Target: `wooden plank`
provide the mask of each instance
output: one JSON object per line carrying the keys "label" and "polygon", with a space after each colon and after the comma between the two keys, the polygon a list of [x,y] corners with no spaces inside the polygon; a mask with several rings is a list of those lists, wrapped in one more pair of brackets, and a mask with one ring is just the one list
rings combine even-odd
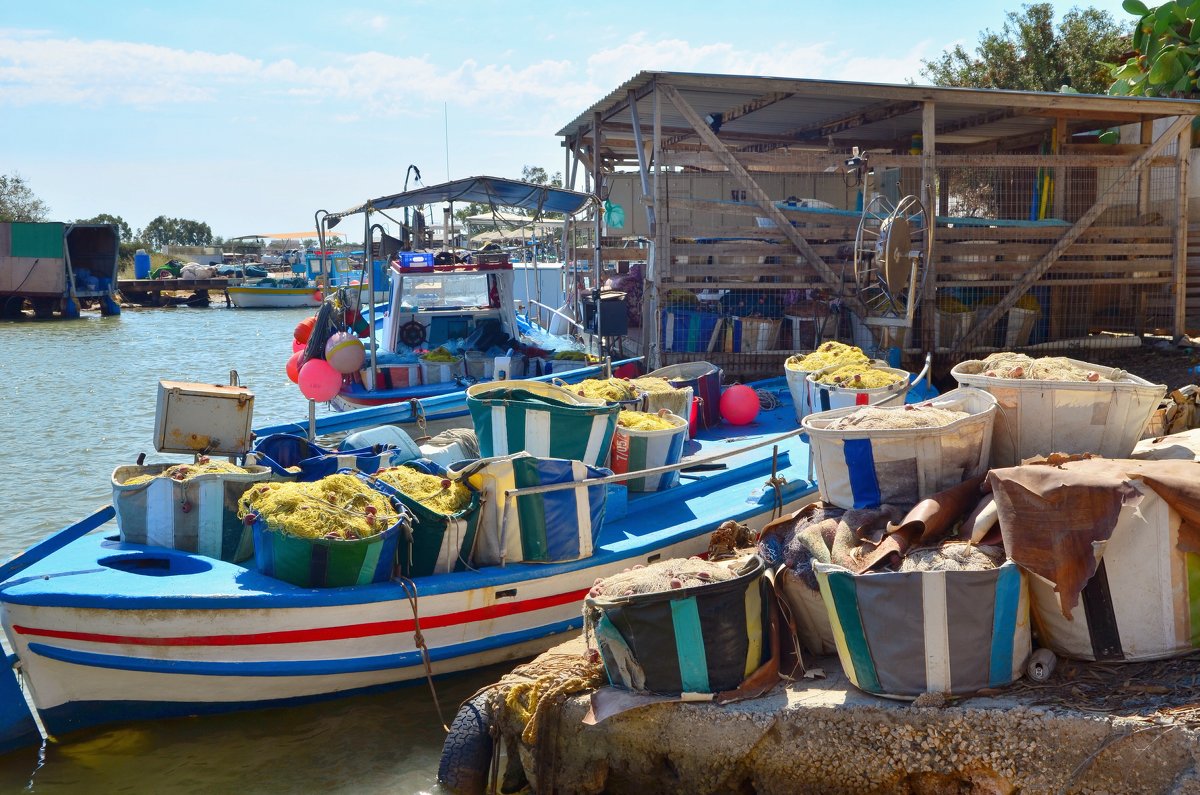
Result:
{"label": "wooden plank", "polygon": [[[672,85],[664,82],[662,89],[665,95],[693,127],[707,145],[723,159],[735,178],[759,205],[766,216],[772,218],[796,248],[804,255],[805,259],[824,283],[832,289],[839,281],[828,265],[812,250],[807,241],[787,220],[767,195],[741,166],[725,145],[704,123],[697,113]],[[850,296],[845,302],[861,312],[861,302]]]}
{"label": "wooden plank", "polygon": [[1124,175],[1113,182],[1096,201],[1023,278],[971,329],[956,344],[951,353],[958,354],[986,335],[1005,314],[1075,241],[1110,205],[1125,181],[1147,167],[1150,159],[1159,154],[1172,139],[1177,139],[1183,129],[1192,123],[1192,116],[1180,116],[1159,139],[1150,145]]}

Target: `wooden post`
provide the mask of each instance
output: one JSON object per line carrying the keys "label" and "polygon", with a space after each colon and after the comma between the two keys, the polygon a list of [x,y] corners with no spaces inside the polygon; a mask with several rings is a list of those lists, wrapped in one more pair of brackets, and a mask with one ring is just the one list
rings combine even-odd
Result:
{"label": "wooden post", "polygon": [[[1053,171],[1052,182],[1053,195],[1052,212],[1053,217],[1060,219],[1064,218],[1067,169],[1062,166],[1056,166]],[[1053,152],[1056,156],[1061,155],[1068,131],[1066,118],[1060,115],[1056,120]]]}
{"label": "wooden post", "polygon": [[1176,188],[1175,249],[1173,255],[1173,274],[1174,308],[1173,336],[1177,340],[1186,334],[1187,250],[1188,226],[1188,211],[1189,165],[1192,137],[1191,117],[1184,117],[1189,123],[1180,130],[1178,136]]}
{"label": "wooden post", "polygon": [[1098,197],[1096,201],[1055,244],[1009,291],[953,348],[952,353],[956,355],[967,349],[991,330],[1001,317],[1046,273],[1113,201],[1117,192],[1128,179],[1142,172],[1170,141],[1177,139],[1183,129],[1190,127],[1192,116],[1179,118],[1133,162],[1123,177],[1117,179]]}
{"label": "wooden post", "polygon": [[921,199],[925,207],[926,219],[925,263],[924,290],[922,297],[921,347],[928,352],[934,349],[934,325],[936,317],[937,265],[933,250],[936,233],[937,198],[936,185],[936,104],[932,101],[925,101],[922,106]]}
{"label": "wooden post", "polygon": [[[595,209],[594,229],[595,233],[594,248],[595,263],[591,297],[593,304],[596,346],[596,355],[602,359],[604,355],[601,318],[600,289],[603,276],[602,237],[604,218],[604,207],[602,204]],[[592,171],[595,194],[604,200],[601,170],[602,166],[601,135],[602,120],[599,112],[593,113],[592,136],[593,144]]]}
{"label": "wooden post", "polygon": [[[1139,216],[1148,214],[1150,205],[1151,181],[1152,172],[1147,169],[1139,174],[1137,202]],[[1140,144],[1149,145],[1153,139],[1153,120],[1145,119],[1140,123]]]}
{"label": "wooden post", "polygon": [[[795,247],[814,271],[825,287],[840,295],[845,291],[840,279],[784,215],[717,136],[673,86],[663,83],[660,89],[685,118],[705,143],[759,207],[760,211],[775,222],[779,230]],[[862,317],[866,317],[866,310],[856,296],[845,296],[842,302]]]}

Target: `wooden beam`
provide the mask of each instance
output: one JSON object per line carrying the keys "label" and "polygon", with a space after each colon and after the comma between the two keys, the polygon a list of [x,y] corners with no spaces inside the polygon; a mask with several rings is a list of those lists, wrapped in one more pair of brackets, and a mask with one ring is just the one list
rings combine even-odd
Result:
{"label": "wooden beam", "polygon": [[[933,350],[934,327],[936,299],[937,259],[933,249],[935,237],[937,207],[936,176],[936,146],[937,138],[936,115],[936,103],[927,100],[922,108],[921,197],[927,216],[934,216],[926,219],[925,263],[924,288],[922,299],[922,318],[921,331],[922,347],[926,350]],[[909,318],[909,328],[912,329],[912,318]]]}
{"label": "wooden beam", "polygon": [[[806,239],[795,229],[770,198],[745,170],[724,144],[707,126],[698,114],[672,85],[664,83],[661,87],[665,96],[693,126],[702,139],[723,161],[733,176],[759,206],[765,216],[773,220],[784,235],[801,253],[808,264],[829,289],[840,290],[840,280],[830,267],[812,248]],[[864,316],[866,311],[856,297],[845,298],[843,302]]]}
{"label": "wooden beam", "polygon": [[936,128],[936,133],[940,136],[954,133],[1011,118],[1018,115],[1016,110],[1012,108],[1002,108],[1004,109],[993,110],[973,116],[946,122]]}
{"label": "wooden beam", "polygon": [[1113,182],[1096,201],[1040,260],[1010,290],[999,302],[956,343],[951,354],[956,355],[969,348],[993,328],[998,321],[1053,265],[1114,200],[1119,189],[1123,187],[1126,180],[1148,167],[1150,161],[1162,151],[1171,140],[1177,140],[1185,128],[1190,128],[1192,116],[1180,116],[1159,139],[1149,146],[1124,175]]}
{"label": "wooden beam", "polygon": [[781,133],[781,137],[792,138],[800,141],[823,140],[831,135],[898,117],[918,112],[921,106],[919,102],[883,102],[852,113],[841,115],[791,129]]}
{"label": "wooden beam", "polygon": [[[786,99],[793,95],[788,92],[773,92],[762,96],[748,102],[721,111],[722,124],[726,124],[737,119],[747,116],[757,111]],[[695,137],[695,133],[691,131],[684,131],[669,138],[663,142],[664,146],[668,147],[688,138]]]}
{"label": "wooden beam", "polygon": [[1174,315],[1173,336],[1177,339],[1186,334],[1187,286],[1188,210],[1189,165],[1192,137],[1192,124],[1187,124],[1178,132],[1176,189],[1175,250],[1173,267]]}

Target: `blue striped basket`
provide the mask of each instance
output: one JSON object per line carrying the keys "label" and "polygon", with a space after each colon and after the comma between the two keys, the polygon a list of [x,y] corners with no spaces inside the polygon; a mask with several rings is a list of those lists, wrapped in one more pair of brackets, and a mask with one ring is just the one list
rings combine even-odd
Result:
{"label": "blue striped basket", "polygon": [[840,662],[849,680],[860,689],[881,696],[910,699],[927,692],[958,695],[1007,685],[1020,678],[1031,649],[1028,588],[1022,571],[1009,560],[999,568],[983,571],[882,572],[857,575],[837,565],[814,563],[819,586],[829,617]]}

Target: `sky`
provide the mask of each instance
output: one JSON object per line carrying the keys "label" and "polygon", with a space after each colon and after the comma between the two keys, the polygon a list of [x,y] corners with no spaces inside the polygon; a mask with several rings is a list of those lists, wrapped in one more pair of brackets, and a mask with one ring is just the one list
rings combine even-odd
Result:
{"label": "sky", "polygon": [[[566,164],[557,131],[640,70],[657,70],[922,84],[921,64],[958,43],[972,51],[983,29],[1001,30],[1007,11],[1020,10],[1019,1],[969,0],[819,2],[800,0],[564,3],[409,0],[405,2],[259,2],[252,0],[67,2],[0,0],[0,174],[19,174],[50,209],[50,220],[71,220],[105,213],[121,216],[135,231],[160,214],[205,222],[221,237],[311,230],[316,210],[340,210],[402,189],[409,166],[415,164],[425,185],[476,175],[519,178],[524,165],[562,173]],[[1089,4],[1053,3],[1059,15],[1076,5],[1091,5],[1126,21],[1119,0],[1095,0]]]}

